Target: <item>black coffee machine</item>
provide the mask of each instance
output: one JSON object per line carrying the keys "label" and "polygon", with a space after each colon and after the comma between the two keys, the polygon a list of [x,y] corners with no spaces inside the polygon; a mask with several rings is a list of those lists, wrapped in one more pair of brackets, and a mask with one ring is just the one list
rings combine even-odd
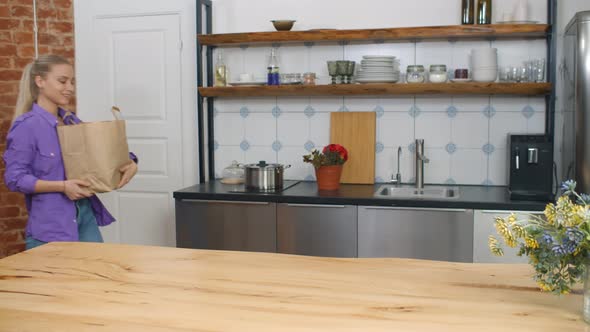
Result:
{"label": "black coffee machine", "polygon": [[554,200],[553,189],[553,144],[547,135],[509,135],[510,153],[510,164],[509,185],[510,199],[521,200],[527,200],[550,201]]}

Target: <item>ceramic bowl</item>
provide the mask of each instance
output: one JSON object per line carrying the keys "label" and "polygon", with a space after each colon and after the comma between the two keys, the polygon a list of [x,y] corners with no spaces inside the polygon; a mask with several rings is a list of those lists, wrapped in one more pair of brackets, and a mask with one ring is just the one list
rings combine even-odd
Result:
{"label": "ceramic bowl", "polygon": [[277,31],[290,31],[296,21],[294,20],[273,20],[270,22],[272,22],[274,26]]}

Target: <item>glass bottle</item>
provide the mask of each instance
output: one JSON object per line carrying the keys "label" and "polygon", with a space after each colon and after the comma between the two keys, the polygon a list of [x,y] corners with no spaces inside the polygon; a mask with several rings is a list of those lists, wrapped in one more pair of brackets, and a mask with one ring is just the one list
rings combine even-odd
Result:
{"label": "glass bottle", "polygon": [[477,11],[477,19],[476,17],[477,24],[491,24],[492,18],[492,0],[478,0]]}
{"label": "glass bottle", "polygon": [[228,84],[228,74],[227,67],[224,62],[223,55],[223,51],[221,50],[220,49],[217,55],[217,60],[215,66],[214,86],[227,86]]}
{"label": "glass bottle", "polygon": [[267,85],[280,85],[279,65],[276,53],[276,49],[272,47],[267,70]]}
{"label": "glass bottle", "polygon": [[462,20],[461,24],[473,24],[475,23],[474,14],[474,0],[462,0],[462,10],[461,14]]}

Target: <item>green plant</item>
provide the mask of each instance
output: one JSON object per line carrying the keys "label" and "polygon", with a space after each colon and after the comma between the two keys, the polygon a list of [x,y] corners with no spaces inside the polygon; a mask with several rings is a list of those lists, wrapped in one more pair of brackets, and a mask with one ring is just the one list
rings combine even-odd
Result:
{"label": "green plant", "polygon": [[[505,218],[496,217],[495,226],[498,233],[509,247],[519,247],[518,255],[528,255],[530,264],[536,269],[534,278],[542,290],[560,294],[570,293],[573,285],[581,281],[584,274],[590,248],[590,196],[585,194],[579,194],[575,191],[576,181],[568,180],[562,184],[563,195],[554,204],[549,202],[544,211],[544,216],[529,215],[519,221],[514,213]],[[501,256],[503,251],[498,241],[494,236],[490,235],[488,244],[492,253]]]}
{"label": "green plant", "polygon": [[343,165],[348,159],[348,153],[346,149],[342,146],[338,144],[331,144],[324,147],[321,152],[315,148],[310,154],[303,156],[303,162],[310,163],[316,168],[323,166]]}

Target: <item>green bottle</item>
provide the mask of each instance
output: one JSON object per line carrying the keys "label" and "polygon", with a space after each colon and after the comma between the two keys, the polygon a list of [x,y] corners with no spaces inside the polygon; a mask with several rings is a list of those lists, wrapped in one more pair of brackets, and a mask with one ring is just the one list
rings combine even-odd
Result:
{"label": "green bottle", "polygon": [[476,23],[479,24],[491,24],[492,18],[492,0],[478,0],[477,8],[477,12]]}

